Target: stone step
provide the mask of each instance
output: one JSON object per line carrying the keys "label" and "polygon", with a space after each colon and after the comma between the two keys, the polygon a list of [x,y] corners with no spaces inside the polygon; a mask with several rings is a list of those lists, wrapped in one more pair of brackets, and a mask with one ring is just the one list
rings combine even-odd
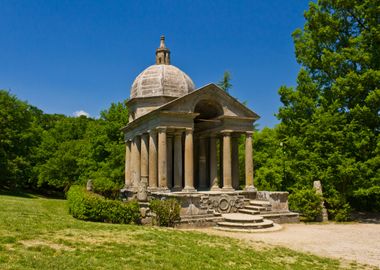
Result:
{"label": "stone step", "polygon": [[257,206],[253,205],[248,205],[244,207],[244,209],[248,209],[258,211],[270,211],[270,207]]}
{"label": "stone step", "polygon": [[225,221],[219,222],[217,223],[218,227],[222,228],[237,229],[262,229],[272,227],[274,223],[271,220],[263,219],[263,221],[258,223],[245,223],[231,222]]}
{"label": "stone step", "polygon": [[262,217],[258,215],[254,215],[238,213],[232,213],[230,214],[223,214],[222,216],[225,220],[227,222],[232,223],[243,224],[247,224],[258,223],[263,222],[263,217]]}
{"label": "stone step", "polygon": [[242,208],[244,209],[239,209],[240,214],[241,213],[253,215],[260,214],[260,211],[249,209]]}
{"label": "stone step", "polygon": [[271,203],[269,201],[255,200],[250,200],[249,203],[251,205],[260,206],[267,207],[271,207]]}

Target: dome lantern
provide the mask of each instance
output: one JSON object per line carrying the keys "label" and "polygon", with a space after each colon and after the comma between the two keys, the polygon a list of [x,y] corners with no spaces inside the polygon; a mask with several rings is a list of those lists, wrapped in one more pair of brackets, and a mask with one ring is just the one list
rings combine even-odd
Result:
{"label": "dome lantern", "polygon": [[156,49],[156,64],[159,65],[161,64],[170,65],[170,51],[165,45],[165,37],[163,34],[160,38],[160,47]]}

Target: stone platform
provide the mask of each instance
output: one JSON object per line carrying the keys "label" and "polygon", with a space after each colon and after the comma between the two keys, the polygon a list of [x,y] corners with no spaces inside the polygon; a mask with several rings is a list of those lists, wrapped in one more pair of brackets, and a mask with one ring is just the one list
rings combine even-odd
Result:
{"label": "stone platform", "polygon": [[148,196],[148,200],[153,199],[165,199],[174,198],[180,202],[181,206],[181,220],[178,226],[182,228],[197,227],[215,226],[221,222],[232,222],[227,220],[225,214],[232,214],[244,216],[250,220],[260,220],[262,226],[255,225],[252,228],[248,226],[250,230],[265,228],[267,223],[290,223],[299,222],[299,217],[297,213],[290,212],[288,208],[287,192],[247,191],[236,190],[236,191],[222,191],[174,192],[164,192],[160,191],[154,192],[149,192]]}
{"label": "stone platform", "polygon": [[234,213],[230,214],[221,214],[224,220],[220,222],[217,222],[215,229],[227,231],[238,232],[255,232],[272,231],[276,231],[281,229],[282,227],[270,220],[266,219],[259,215],[244,214],[238,213]]}

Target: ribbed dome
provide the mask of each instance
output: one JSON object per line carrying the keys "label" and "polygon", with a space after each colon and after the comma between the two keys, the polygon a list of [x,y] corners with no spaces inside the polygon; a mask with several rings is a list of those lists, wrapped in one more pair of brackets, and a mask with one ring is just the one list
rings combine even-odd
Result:
{"label": "ribbed dome", "polygon": [[142,72],[140,73],[132,84],[130,98],[152,97],[155,96],[164,96],[179,97],[184,95],[194,90],[194,85],[190,77],[178,68],[172,65],[168,64],[156,64],[147,68]]}

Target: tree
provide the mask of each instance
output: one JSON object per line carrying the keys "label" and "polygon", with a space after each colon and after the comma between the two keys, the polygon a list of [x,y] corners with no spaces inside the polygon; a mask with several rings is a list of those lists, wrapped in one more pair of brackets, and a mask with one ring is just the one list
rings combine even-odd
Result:
{"label": "tree", "polygon": [[283,184],[288,188],[310,188],[313,180],[321,179],[327,197],[339,197],[343,202],[347,201],[358,208],[368,208],[369,201],[380,201],[380,119],[379,115],[380,103],[380,27],[379,0],[320,0],[316,3],[311,2],[305,16],[306,21],[303,30],[299,29],[293,33],[297,61],[303,66],[299,73],[296,88],[281,87],[279,91],[283,105],[277,115],[281,122],[278,128],[278,138],[286,143],[287,153],[286,158],[290,165],[288,182]]}
{"label": "tree", "polygon": [[225,91],[228,92],[230,92],[228,91],[232,88],[232,84],[230,83],[231,79],[231,76],[229,71],[225,71],[223,77],[223,79],[218,83],[216,84]]}
{"label": "tree", "polygon": [[0,89],[0,188],[16,188],[29,186],[29,182],[33,177],[33,173],[32,169],[34,164],[33,154],[35,147],[39,144],[41,131],[37,123],[42,112],[25,102],[21,101],[7,91]]}

